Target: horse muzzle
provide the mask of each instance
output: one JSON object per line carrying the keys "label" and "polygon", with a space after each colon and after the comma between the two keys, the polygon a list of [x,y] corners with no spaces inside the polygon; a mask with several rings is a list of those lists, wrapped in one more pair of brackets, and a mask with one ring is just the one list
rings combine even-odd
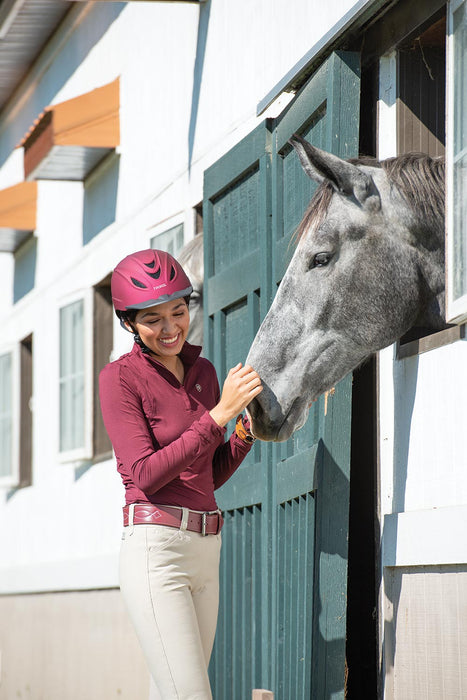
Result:
{"label": "horse muzzle", "polygon": [[289,410],[284,412],[275,398],[272,404],[268,401],[267,393],[263,396],[265,390],[250,403],[246,409],[250,419],[251,426],[251,430],[255,437],[263,441],[267,441],[282,442],[286,440],[305,423],[308,413],[307,402],[300,397],[294,400]]}

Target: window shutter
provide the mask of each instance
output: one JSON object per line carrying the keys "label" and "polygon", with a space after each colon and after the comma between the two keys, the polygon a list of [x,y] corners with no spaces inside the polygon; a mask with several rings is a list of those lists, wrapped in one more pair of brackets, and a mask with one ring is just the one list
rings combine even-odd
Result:
{"label": "window shutter", "polygon": [[19,450],[19,486],[24,487],[32,484],[32,462],[33,416],[31,403],[33,394],[33,336],[31,335],[21,341],[20,346],[20,414],[21,436]]}
{"label": "window shutter", "polygon": [[109,455],[113,449],[104,426],[100,405],[99,392],[99,373],[110,360],[110,356],[113,348],[113,313],[110,283],[102,283],[94,287],[94,300],[93,309],[94,319],[93,350],[94,354],[93,361],[93,456],[95,460]]}

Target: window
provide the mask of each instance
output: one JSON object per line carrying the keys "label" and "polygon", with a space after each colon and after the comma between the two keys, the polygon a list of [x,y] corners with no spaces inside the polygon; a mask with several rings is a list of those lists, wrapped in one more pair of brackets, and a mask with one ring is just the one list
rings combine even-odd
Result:
{"label": "window", "polygon": [[11,351],[0,355],[0,484],[4,486],[16,486],[18,481],[18,444],[19,446],[17,407],[18,398],[14,379],[16,375],[17,361],[17,353]]}
{"label": "window", "polygon": [[184,241],[184,227],[182,222],[161,233],[151,238],[150,244],[151,248],[163,250],[173,255],[176,259],[183,245]]}
{"label": "window", "polygon": [[87,399],[90,394],[90,386],[92,382],[90,355],[91,349],[87,331],[91,327],[87,317],[89,313],[89,298],[80,298],[64,306],[60,310],[59,330],[60,346],[59,371],[59,451],[62,457],[70,460],[75,459],[89,458],[91,454],[91,445],[92,427],[90,423],[91,413]]}
{"label": "window", "polygon": [[460,323],[467,319],[467,4],[466,0],[453,0],[449,3],[448,26],[448,124],[447,213],[447,318],[450,322]]}

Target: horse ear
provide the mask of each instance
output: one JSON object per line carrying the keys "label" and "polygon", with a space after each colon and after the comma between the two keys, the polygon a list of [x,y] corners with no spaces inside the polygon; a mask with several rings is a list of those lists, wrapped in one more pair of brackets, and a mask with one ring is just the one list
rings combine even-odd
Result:
{"label": "horse ear", "polygon": [[311,179],[319,183],[329,182],[335,190],[349,197],[354,196],[360,204],[364,204],[368,198],[372,198],[372,208],[376,203],[373,199],[375,195],[379,199],[374,183],[371,177],[362,171],[356,166],[334,155],[313,146],[299,135],[295,134],[288,140],[297,153],[304,170]]}

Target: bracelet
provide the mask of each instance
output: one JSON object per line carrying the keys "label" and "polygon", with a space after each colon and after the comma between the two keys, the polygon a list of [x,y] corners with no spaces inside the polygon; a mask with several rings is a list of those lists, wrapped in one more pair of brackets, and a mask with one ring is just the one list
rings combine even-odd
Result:
{"label": "bracelet", "polygon": [[243,415],[239,414],[236,420],[236,424],[235,428],[236,434],[241,440],[250,444],[254,443],[256,439],[252,434],[249,429],[245,427],[244,422]]}

